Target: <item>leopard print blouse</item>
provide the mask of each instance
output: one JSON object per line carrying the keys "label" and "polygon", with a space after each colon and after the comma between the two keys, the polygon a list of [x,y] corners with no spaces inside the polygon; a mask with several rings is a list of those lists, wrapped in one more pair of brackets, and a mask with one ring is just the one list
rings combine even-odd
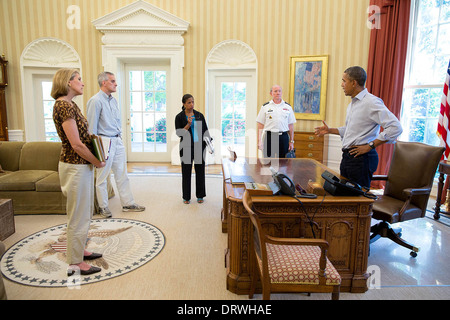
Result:
{"label": "leopard print blouse", "polygon": [[60,157],[60,161],[72,164],[88,164],[90,163],[78,155],[72,147],[64,131],[62,125],[67,119],[74,119],[78,128],[80,139],[92,153],[93,152],[92,137],[88,130],[88,122],[77,105],[73,101],[73,105],[66,101],[62,100],[57,100],[54,105],[53,112],[53,118],[57,132],[62,142],[62,148]]}

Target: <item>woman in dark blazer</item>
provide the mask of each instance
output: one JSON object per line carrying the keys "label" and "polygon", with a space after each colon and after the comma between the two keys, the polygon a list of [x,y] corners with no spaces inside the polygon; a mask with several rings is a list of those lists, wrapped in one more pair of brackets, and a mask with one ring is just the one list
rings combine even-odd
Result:
{"label": "woman in dark blazer", "polygon": [[176,116],[175,121],[176,134],[180,137],[180,152],[182,172],[182,184],[183,200],[185,204],[189,204],[191,197],[191,186],[192,164],[194,163],[196,178],[196,194],[198,203],[203,203],[203,199],[206,195],[205,180],[205,164],[204,157],[206,145],[203,137],[210,137],[204,115],[194,109],[194,97],[189,94],[185,94],[182,99],[183,106],[181,112]]}

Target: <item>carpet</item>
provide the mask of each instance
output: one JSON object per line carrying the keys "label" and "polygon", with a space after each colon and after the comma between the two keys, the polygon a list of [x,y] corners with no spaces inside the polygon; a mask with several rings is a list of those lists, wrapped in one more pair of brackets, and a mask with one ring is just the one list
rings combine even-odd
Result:
{"label": "carpet", "polygon": [[126,219],[111,219],[101,219],[92,221],[88,235],[87,251],[102,253],[104,257],[86,263],[102,268],[102,272],[87,276],[76,275],[67,277],[66,248],[66,224],[55,226],[41,231],[29,236],[10,247],[3,256],[0,265],[3,276],[12,281],[25,285],[41,287],[66,287],[90,284],[120,276],[139,268],[153,259],[161,252],[165,244],[165,236],[159,229],[152,225],[141,221]]}

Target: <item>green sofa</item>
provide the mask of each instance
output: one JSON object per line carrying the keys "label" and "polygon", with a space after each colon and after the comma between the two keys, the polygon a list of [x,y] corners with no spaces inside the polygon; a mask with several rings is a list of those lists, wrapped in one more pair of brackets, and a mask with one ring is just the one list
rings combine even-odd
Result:
{"label": "green sofa", "polygon": [[[0,300],[7,300],[7,295],[5,289],[4,283],[3,281],[1,271],[0,273]],[[3,243],[0,240],[0,258],[1,258],[5,251],[5,247]]]}
{"label": "green sofa", "polygon": [[[0,199],[13,199],[14,214],[66,214],[66,198],[62,193],[59,180],[58,167],[61,150],[61,142],[8,142],[0,142]],[[111,199],[115,194],[110,176],[107,181],[108,189],[108,195]],[[97,204],[95,200],[95,208],[97,213]]]}
{"label": "green sofa", "polygon": [[61,149],[61,143],[55,142],[1,142],[0,147],[0,165],[2,169],[0,173],[0,198],[5,199],[13,199],[14,214],[66,214],[66,198],[62,195],[59,179],[58,166]]}

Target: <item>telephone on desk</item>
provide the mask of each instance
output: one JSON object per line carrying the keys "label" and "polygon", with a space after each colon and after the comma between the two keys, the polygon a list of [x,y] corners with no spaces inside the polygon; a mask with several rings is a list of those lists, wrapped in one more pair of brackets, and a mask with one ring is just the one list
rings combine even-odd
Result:
{"label": "telephone on desk", "polygon": [[294,197],[307,198],[317,198],[317,195],[313,194],[309,194],[305,192],[302,188],[299,188],[300,195],[296,195],[296,186],[289,177],[282,173],[277,172],[273,167],[270,167],[274,181],[271,185],[274,194],[280,193],[286,195]]}
{"label": "telephone on desk", "polygon": [[378,198],[375,195],[368,193],[370,189],[364,188],[358,184],[349,180],[341,179],[329,172],[325,171],[321,176],[325,181],[324,186],[324,190],[332,195],[337,196],[352,196],[363,195],[368,198],[374,199]]}

